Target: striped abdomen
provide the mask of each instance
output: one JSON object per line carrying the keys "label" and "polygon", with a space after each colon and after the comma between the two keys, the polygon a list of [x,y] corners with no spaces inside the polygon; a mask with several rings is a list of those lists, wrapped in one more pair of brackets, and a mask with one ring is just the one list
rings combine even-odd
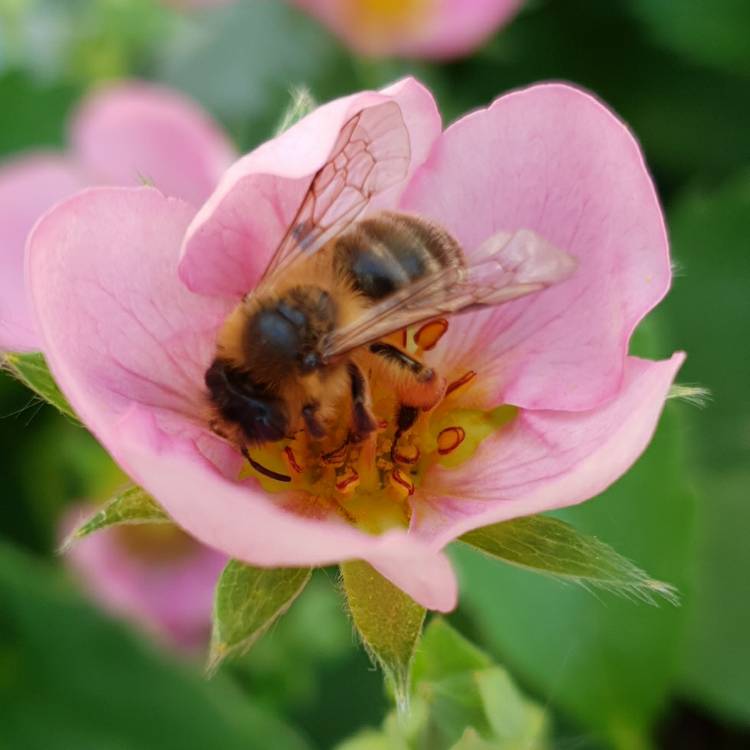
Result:
{"label": "striped abdomen", "polygon": [[461,250],[456,240],[443,229],[421,218],[406,214],[383,212],[353,225],[335,240],[334,255],[334,264],[336,272],[349,279],[356,290],[371,300],[380,300],[416,280],[450,265],[463,264]]}

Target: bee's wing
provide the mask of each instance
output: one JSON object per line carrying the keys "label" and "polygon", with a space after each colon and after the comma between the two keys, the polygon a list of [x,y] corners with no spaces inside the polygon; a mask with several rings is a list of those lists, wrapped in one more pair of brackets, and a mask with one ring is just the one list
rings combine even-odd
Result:
{"label": "bee's wing", "polygon": [[266,282],[300,257],[312,255],[359,216],[373,196],[396,184],[407,176],[410,157],[410,139],[399,107],[393,100],[366,109],[354,116],[344,125],[328,160],[317,172],[296,214],[264,273],[261,283]]}
{"label": "bee's wing", "polygon": [[530,230],[520,230],[513,234],[501,233],[494,235],[480,247],[468,266],[455,265],[442,269],[399,290],[367,310],[354,322],[333,332],[324,348],[324,356],[333,357],[374,341],[407,326],[441,315],[457,314],[500,304],[543,289],[568,277],[575,268],[575,260],[568,254],[554,247]]}

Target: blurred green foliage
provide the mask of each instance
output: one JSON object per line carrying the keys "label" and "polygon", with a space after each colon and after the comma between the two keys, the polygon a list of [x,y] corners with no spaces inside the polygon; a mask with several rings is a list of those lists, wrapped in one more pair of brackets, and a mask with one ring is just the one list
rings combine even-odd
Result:
{"label": "blurred green foliage", "polygon": [[[500,662],[551,717],[553,743],[575,748],[744,747],[750,742],[750,600],[747,595],[750,464],[750,339],[745,328],[750,317],[750,6],[742,0],[611,0],[530,0],[516,20],[470,58],[445,65],[355,59],[313,22],[279,2],[246,0],[219,10],[187,13],[147,0],[0,0],[0,155],[8,157],[29,148],[63,146],[66,116],[85,89],[107,77],[142,76],[180,87],[212,111],[244,150],[267,137],[282,116],[291,86],[305,84],[318,101],[414,73],[434,89],[447,122],[508,90],[541,79],[566,79],[589,88],[614,108],[639,136],[664,202],[679,270],[668,298],[634,345],[637,352],[662,357],[681,347],[690,354],[679,379],[708,386],[715,396],[705,410],[671,402],[652,445],[633,470],[601,498],[560,515],[613,547],[652,574],[680,587],[684,605],[651,607],[588,592],[490,561],[466,549],[456,552],[462,579],[462,604],[450,620]],[[181,665],[86,605],[50,561],[58,540],[57,521],[66,504],[83,497],[105,499],[124,479],[88,434],[33,399],[20,385],[3,376],[0,382],[0,447],[4,502],[0,504],[0,675],[0,746],[24,748],[273,747],[332,747],[368,724],[379,742],[387,706],[379,675],[368,669],[327,572],[317,574],[289,613],[249,655],[211,682],[203,682],[194,665]],[[469,733],[459,747],[488,747]]]}

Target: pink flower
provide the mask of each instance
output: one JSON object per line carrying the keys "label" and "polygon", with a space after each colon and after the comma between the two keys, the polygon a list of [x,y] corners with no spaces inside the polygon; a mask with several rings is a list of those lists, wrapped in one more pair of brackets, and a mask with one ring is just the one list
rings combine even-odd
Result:
{"label": "pink flower", "polygon": [[0,263],[4,271],[0,275],[0,350],[25,351],[39,349],[39,342],[23,283],[24,248],[27,236],[37,219],[55,203],[88,185],[136,185],[148,180],[166,193],[200,205],[213,189],[222,173],[234,158],[234,151],[215,123],[199,107],[176,92],[150,84],[129,82],[98,90],[79,107],[70,124],[70,147],[66,153],[35,151],[0,166]]}
{"label": "pink flower", "polygon": [[[192,650],[207,646],[210,633],[213,593],[216,581],[227,560],[222,554],[201,545],[170,524],[124,526],[104,530],[76,542],[65,556],[64,561],[73,571],[93,599],[106,610],[140,625],[147,632],[180,649]],[[63,523],[66,532],[75,527],[91,508],[80,508]]]}
{"label": "pink flower", "polygon": [[350,47],[360,54],[375,56],[395,55],[414,58],[443,59],[458,57],[469,53],[480,45],[513,16],[523,0],[291,0],[294,4],[318,18]]}
{"label": "pink flower", "polygon": [[[665,294],[670,282],[668,245],[659,204],[637,144],[625,126],[592,96],[562,84],[539,85],[503,97],[442,131],[440,118],[430,93],[409,78],[379,92],[360,93],[322,106],[283,134],[234,163],[198,214],[190,205],[152,189],[92,188],[59,205],[38,224],[29,242],[27,274],[45,352],[56,379],[80,416],[133,480],[150,492],[178,524],[204,543],[251,564],[266,566],[311,566],[363,558],[426,607],[449,611],[457,601],[456,579],[443,547],[470,528],[578,503],[599,493],[628,469],[648,443],[683,354],[658,363],[627,356],[633,328]],[[375,198],[368,210],[387,208],[417,212],[442,224],[459,240],[469,259],[485,239],[501,230],[530,229],[577,258],[576,272],[566,281],[503,306],[451,319],[447,333],[427,356],[449,383],[464,383],[434,411],[442,422],[429,429],[462,428],[468,454],[437,456],[434,439],[451,441],[459,430],[418,444],[435,459],[416,479],[414,493],[404,500],[389,488],[369,497],[266,491],[255,478],[238,479],[244,459],[207,426],[204,375],[214,356],[217,331],[242,296],[252,289],[295,215],[315,172],[325,163],[343,127],[357,114],[385,102],[396,102],[411,144],[405,178]],[[489,418],[484,410],[512,404]]]}

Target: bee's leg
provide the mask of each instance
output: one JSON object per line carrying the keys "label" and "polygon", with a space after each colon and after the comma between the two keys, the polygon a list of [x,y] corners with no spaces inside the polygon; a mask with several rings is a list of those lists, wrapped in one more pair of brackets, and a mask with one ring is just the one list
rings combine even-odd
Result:
{"label": "bee's leg", "polygon": [[320,406],[318,402],[311,402],[304,405],[302,409],[302,416],[307,430],[311,437],[318,440],[323,438],[326,434],[325,429],[318,418],[318,413]]}
{"label": "bee's leg", "polygon": [[283,482],[290,482],[292,477],[271,470],[256,461],[251,456],[246,446],[244,446],[240,449],[243,455],[255,470],[269,478]]}
{"label": "bee's leg", "polygon": [[430,409],[443,397],[445,389],[445,381],[434,370],[392,344],[377,342],[369,346],[369,350],[379,362],[379,368],[382,374],[391,384],[400,402],[406,405],[423,409]]}
{"label": "bee's leg", "polygon": [[349,362],[347,369],[350,377],[352,405],[352,442],[360,442],[376,429],[376,422],[367,405],[368,397],[366,381],[356,364]]}

